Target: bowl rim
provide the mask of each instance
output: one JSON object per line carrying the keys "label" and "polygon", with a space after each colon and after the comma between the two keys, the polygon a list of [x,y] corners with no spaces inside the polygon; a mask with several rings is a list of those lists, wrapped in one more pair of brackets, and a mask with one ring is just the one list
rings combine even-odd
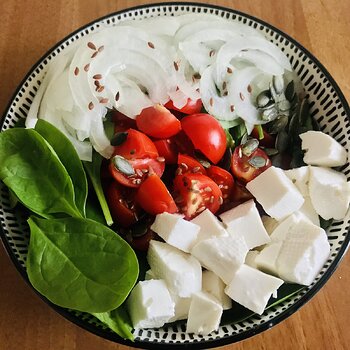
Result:
{"label": "bowl rim", "polygon": [[[100,337],[123,345],[145,349],[169,349],[169,347],[176,349],[201,349],[219,347],[230,344],[232,344],[251,337],[271,328],[284,320],[297,311],[309,301],[325,284],[337,268],[349,248],[350,238],[349,230],[334,260],[315,285],[290,307],[269,321],[259,325],[253,329],[246,330],[240,333],[217,339],[180,343],[167,343],[160,341],[142,341],[138,340],[132,341],[121,338],[117,334],[96,326],[85,321],[75,315],[67,309],[54,304],[36,290],[29,281],[26,271],[16,257],[10,245],[2,226],[0,226],[0,234],[1,240],[7,254],[18,271],[29,286],[43,301],[64,318],[85,330],[90,332]],[[21,81],[12,95],[2,115],[0,123],[0,129],[2,128],[6,117],[17,94],[33,72],[37,69],[47,56],[65,42],[76,34],[93,25],[102,21],[130,11],[143,10],[155,7],[165,7],[169,6],[188,7],[195,7],[204,8],[228,12],[254,21],[272,30],[287,39],[315,63],[332,85],[346,113],[346,117],[350,122],[350,109],[347,100],[334,79],[322,63],[307,49],[292,37],[276,27],[254,16],[235,9],[217,5],[198,2],[173,2],[168,2],[156,3],[151,3],[129,7],[113,12],[98,18],[78,28],[67,35],[47,50],[33,65]]]}

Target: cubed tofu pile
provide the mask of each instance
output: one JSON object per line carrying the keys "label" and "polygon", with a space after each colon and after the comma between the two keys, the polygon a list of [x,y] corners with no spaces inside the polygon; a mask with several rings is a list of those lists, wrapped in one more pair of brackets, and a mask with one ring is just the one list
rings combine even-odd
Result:
{"label": "cubed tofu pile", "polygon": [[[277,296],[277,290],[284,282],[310,285],[316,277],[329,257],[330,248],[326,232],[320,226],[319,216],[326,220],[344,218],[348,210],[350,199],[350,185],[344,174],[329,168],[346,164],[347,154],[343,147],[329,136],[320,132],[310,131],[301,135],[302,147],[305,151],[304,162],[309,165],[285,171],[272,166],[247,184],[247,188],[256,199],[250,200],[222,214],[218,218],[207,209],[189,222],[179,215],[166,213],[158,214],[151,228],[165,241],[151,240],[147,256],[150,269],[146,274],[146,281],[139,282],[132,291],[127,301],[128,309],[134,328],[156,328],[170,322],[187,319],[187,332],[205,335],[218,329],[223,311],[232,307],[232,300],[259,314],[263,313],[270,298]],[[257,201],[268,215],[261,217],[256,206]]]}

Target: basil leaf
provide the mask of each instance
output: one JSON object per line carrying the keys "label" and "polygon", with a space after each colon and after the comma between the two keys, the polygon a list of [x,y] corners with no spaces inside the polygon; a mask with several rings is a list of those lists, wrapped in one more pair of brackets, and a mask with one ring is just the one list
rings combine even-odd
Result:
{"label": "basil leaf", "polygon": [[133,327],[132,328],[130,318],[124,305],[122,305],[116,309],[109,312],[101,313],[91,313],[109,328],[115,332],[124,339],[134,340],[134,337],[131,331],[132,331]]}
{"label": "basil leaf", "polygon": [[85,216],[85,207],[88,189],[86,176],[82,164],[74,147],[67,137],[57,128],[45,120],[39,119],[36,124],[35,129],[51,146],[66,169],[72,181],[74,187],[75,201],[78,208],[82,215]]}
{"label": "basil leaf", "polygon": [[113,310],[122,304],[137,280],[139,270],[137,258],[133,250],[123,239],[110,229],[103,225],[88,219],[71,218],[57,219],[40,219],[32,216],[28,221],[31,233],[27,261],[27,271],[29,279],[34,288],[55,304],[64,307],[91,313],[100,313]]}
{"label": "basil leaf", "polygon": [[104,215],[107,225],[110,226],[114,223],[105,197],[101,182],[101,174],[100,174],[102,162],[102,156],[93,150],[92,158],[92,162],[83,161],[83,164],[92,184]]}
{"label": "basil leaf", "polygon": [[56,214],[66,214],[76,217],[82,217],[74,201],[74,190],[72,182],[65,168],[42,136],[34,130],[30,129],[14,128],[0,133],[0,178],[4,183],[28,209],[44,217],[52,217]]}

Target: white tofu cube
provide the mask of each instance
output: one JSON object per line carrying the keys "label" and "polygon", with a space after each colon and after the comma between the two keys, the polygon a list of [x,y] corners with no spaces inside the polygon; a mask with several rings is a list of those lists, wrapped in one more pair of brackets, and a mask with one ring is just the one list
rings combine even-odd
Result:
{"label": "white tofu cube", "polygon": [[174,316],[174,304],[164,280],[150,280],[148,281],[141,281],[135,286],[127,300],[127,306],[132,323],[134,328],[155,328],[162,327],[170,318]]}
{"label": "white tofu cube", "polygon": [[202,241],[195,245],[192,250],[192,254],[202,265],[202,266],[218,275],[227,285],[230,282],[235,272],[244,261],[248,250],[245,242],[242,236],[231,234],[228,236],[213,237]]}
{"label": "white tofu cube", "polygon": [[302,205],[304,201],[303,197],[295,186],[282,169],[272,166],[266,170],[254,179],[249,182],[246,187],[253,195],[262,206],[268,215],[279,221],[299,209]]}
{"label": "white tofu cube", "polygon": [[237,233],[243,236],[246,242],[248,249],[251,249],[269,242],[270,240],[269,236],[266,231],[264,227],[260,216],[255,204],[254,200],[250,200],[233,208],[221,214],[220,217],[226,226],[228,232],[233,233]]}
{"label": "white tofu cube", "polygon": [[263,226],[264,224],[265,229],[270,236],[273,231],[278,225],[278,221],[271,217],[266,215],[264,215],[260,218],[262,219]]}
{"label": "white tofu cube", "polygon": [[192,222],[187,221],[178,215],[165,212],[157,215],[155,220],[151,227],[151,229],[155,232],[169,244],[185,252],[189,253],[197,239],[197,236],[200,230],[200,227]]}
{"label": "white tofu cube", "polygon": [[335,219],[340,220],[344,218],[349,207],[350,197],[350,184],[346,179],[345,175],[334,170],[321,167],[310,167],[309,192],[312,204],[316,211],[323,219],[327,220],[332,218]]}
{"label": "white tofu cube", "polygon": [[282,280],[276,277],[272,276],[246,265],[242,265],[236,273],[230,284],[226,287],[225,292],[230,298],[252,311],[261,315],[264,311],[269,300],[273,293],[283,284]]}
{"label": "white tofu cube", "polygon": [[340,166],[346,164],[348,155],[346,150],[343,146],[330,136],[322,132],[318,131],[308,131],[304,133],[299,135],[302,141],[301,146],[305,152],[304,159],[303,159],[306,164],[330,167]]}
{"label": "white tofu cube", "polygon": [[305,197],[309,195],[308,185],[309,179],[309,168],[308,166],[305,166],[301,167],[288,170],[285,171],[285,173],[289,179],[293,182],[303,196]]}
{"label": "white tofu cube", "polygon": [[203,240],[208,239],[214,236],[227,236],[228,234],[223,225],[211,211],[206,209],[193,219],[192,218],[191,222],[199,226],[200,226],[200,230],[198,234],[196,244]]}
{"label": "white tofu cube", "polygon": [[191,297],[183,298],[171,293],[170,293],[175,305],[175,314],[173,317],[169,319],[168,323],[177,321],[187,319],[192,298]]}
{"label": "white tofu cube", "polygon": [[277,266],[278,274],[284,281],[306,285],[310,285],[313,281],[329,257],[330,251],[330,246],[325,231],[321,228],[311,223],[310,221],[301,219],[297,224],[292,226],[282,245],[277,261]]}
{"label": "white tofu cube", "polygon": [[191,333],[203,335],[207,335],[213,331],[219,330],[218,329],[223,311],[222,306],[218,303],[214,297],[209,294],[205,292],[198,292],[192,296],[192,299],[188,316],[186,332]]}
{"label": "white tofu cube", "polygon": [[297,211],[280,222],[270,236],[272,242],[280,242],[285,240],[294,225],[295,226],[300,220],[305,219],[303,220],[308,220],[305,216],[298,211]]}
{"label": "white tofu cube", "polygon": [[216,298],[218,302],[222,305],[224,311],[225,310],[230,309],[232,306],[232,302],[230,298],[224,293],[225,285],[221,279],[214,273],[212,271],[206,270],[207,271],[203,271],[202,278],[202,291],[204,291],[210,294]]}
{"label": "white tofu cube", "polygon": [[256,259],[260,252],[256,250],[252,250],[247,253],[244,264],[248,265],[249,266],[254,268],[258,268],[257,264],[256,263]]}
{"label": "white tofu cube", "polygon": [[320,221],[319,216],[316,211],[311,201],[311,198],[309,197],[304,197],[304,203],[300,209],[299,210],[300,213],[304,215],[314,224],[318,226],[320,226]]}
{"label": "white tofu cube", "polygon": [[283,242],[282,241],[280,242],[275,242],[267,245],[264,249],[260,251],[259,255],[256,257],[255,262],[257,266],[258,269],[270,274],[277,276],[278,276],[277,263],[277,259],[278,259]]}
{"label": "white tofu cube", "polygon": [[171,246],[166,243],[151,240],[150,243],[147,255],[148,262],[154,274],[160,279],[164,279],[170,291],[180,297],[190,297],[194,293],[201,290],[202,280],[202,271],[200,263],[191,255],[183,252],[178,249]]}

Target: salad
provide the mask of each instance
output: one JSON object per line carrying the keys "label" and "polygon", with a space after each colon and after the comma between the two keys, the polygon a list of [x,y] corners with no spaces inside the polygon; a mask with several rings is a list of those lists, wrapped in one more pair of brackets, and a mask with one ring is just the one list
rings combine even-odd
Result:
{"label": "salad", "polygon": [[[9,189],[13,203],[27,208],[31,236],[27,260],[27,274],[34,288],[56,305],[92,314],[123,338],[133,339],[132,328],[156,328],[175,321],[187,319],[187,332],[206,335],[218,329],[220,323],[237,313],[241,319],[264,310],[312,283],[329,256],[329,245],[325,229],[331,220],[345,217],[350,202],[350,186],[344,175],[333,169],[347,163],[347,151],[336,141],[320,131],[310,112],[301,83],[283,52],[256,30],[215,16],[190,14],[176,17],[162,17],[122,23],[83,37],[51,61],[24,123],[0,134],[0,178]],[[145,274],[140,265],[150,267]]]}

